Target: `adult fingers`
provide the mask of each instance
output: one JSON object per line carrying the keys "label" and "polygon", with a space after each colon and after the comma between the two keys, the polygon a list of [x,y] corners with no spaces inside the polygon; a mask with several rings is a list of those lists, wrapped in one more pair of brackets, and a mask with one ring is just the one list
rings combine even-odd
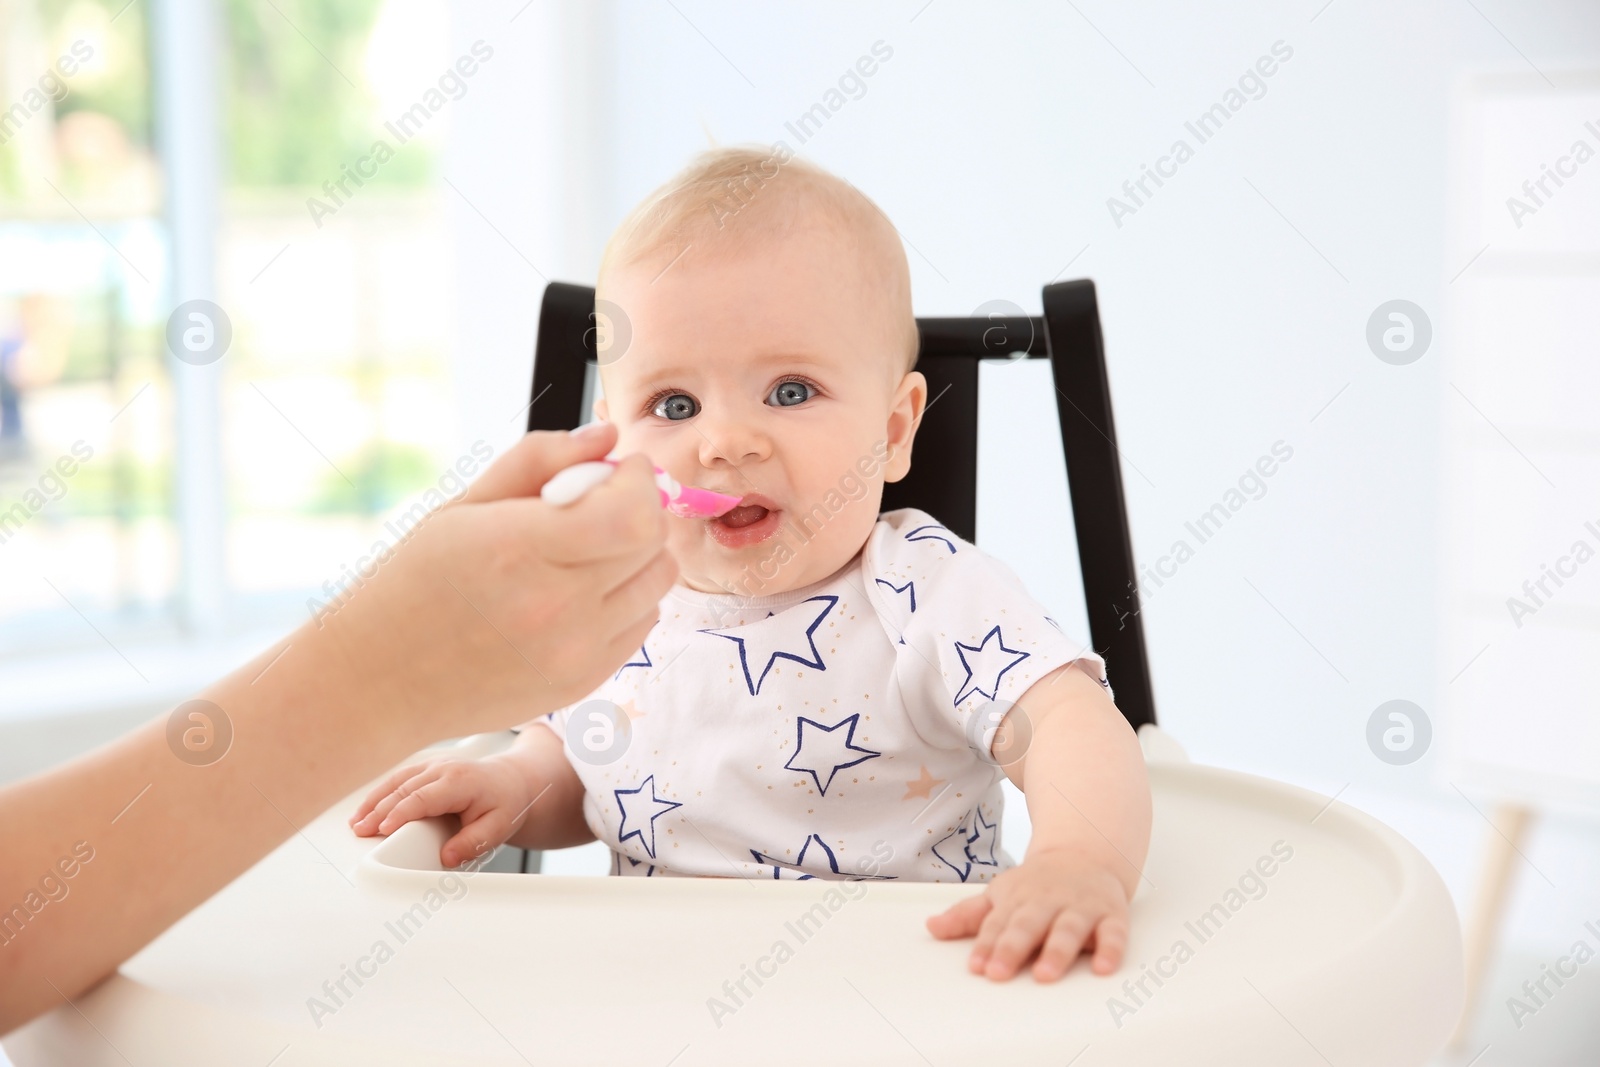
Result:
{"label": "adult fingers", "polygon": [[554,565],[574,565],[629,558],[649,549],[661,547],[665,540],[665,512],[660,506],[660,495],[649,460],[637,455],[622,460],[614,473],[576,502],[560,508],[539,502],[529,511],[531,535],[543,558]]}
{"label": "adult fingers", "polygon": [[603,597],[604,606],[621,618],[630,622],[647,615],[654,616],[662,599],[678,576],[679,568],[675,558],[662,548],[642,563],[638,569],[606,592]]}
{"label": "adult fingers", "polygon": [[551,476],[568,466],[602,458],[615,444],[617,431],[611,423],[595,422],[571,433],[556,431],[535,431],[524,436],[485,470],[469,489],[465,501],[482,502],[507,498],[536,496]]}
{"label": "adult fingers", "polygon": [[926,920],[927,929],[937,938],[944,940],[965,938],[974,935],[993,905],[986,895],[979,895],[961,901],[939,914],[931,916]]}
{"label": "adult fingers", "polygon": [[1033,969],[1033,975],[1037,980],[1046,982],[1056,980],[1066,973],[1078,956],[1091,929],[1092,923],[1081,914],[1068,910],[1061,913],[1053,923]]}
{"label": "adult fingers", "polygon": [[615,610],[617,606],[613,596],[653,566],[663,565],[663,557],[671,558],[663,544],[652,543],[630,554],[587,564],[588,573],[583,580],[586,588],[598,594],[601,600],[606,601],[608,610]]}

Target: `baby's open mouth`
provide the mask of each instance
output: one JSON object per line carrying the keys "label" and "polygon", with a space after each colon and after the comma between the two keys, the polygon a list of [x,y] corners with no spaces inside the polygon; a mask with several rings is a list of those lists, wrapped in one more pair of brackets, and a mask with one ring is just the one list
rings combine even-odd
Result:
{"label": "baby's open mouth", "polygon": [[747,496],[746,502],[738,505],[720,517],[706,521],[706,529],[713,539],[725,548],[740,548],[765,541],[779,529],[782,511],[764,498],[759,502]]}
{"label": "baby's open mouth", "polygon": [[746,527],[761,520],[769,513],[769,509],[760,505],[741,505],[735,507],[720,517],[720,521],[726,526],[737,529]]}

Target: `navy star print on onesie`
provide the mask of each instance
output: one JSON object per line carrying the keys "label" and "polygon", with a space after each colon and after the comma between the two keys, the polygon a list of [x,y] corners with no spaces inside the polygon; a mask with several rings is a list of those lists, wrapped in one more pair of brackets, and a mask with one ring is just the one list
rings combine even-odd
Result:
{"label": "navy star print on onesie", "polygon": [[544,720],[563,738],[571,710],[589,699],[608,699],[627,716],[626,742],[603,763],[566,750],[585,790],[583,815],[593,833],[616,853],[615,873],[639,877],[695,875],[786,880],[879,878],[982,883],[1014,863],[1002,847],[1003,773],[981,747],[994,731],[980,728],[996,702],[1016,702],[1041,678],[1069,663],[1105,684],[1104,665],[1092,650],[1068,636],[1009,569],[919,510],[904,509],[882,514],[859,552],[832,575],[798,589],[781,590],[782,568],[772,594],[741,597],[674,586],[659,604],[659,619],[641,648],[592,694]]}

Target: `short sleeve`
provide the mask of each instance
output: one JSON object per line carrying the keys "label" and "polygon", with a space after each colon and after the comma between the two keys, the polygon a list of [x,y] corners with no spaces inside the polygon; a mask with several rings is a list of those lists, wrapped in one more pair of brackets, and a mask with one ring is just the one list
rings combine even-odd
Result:
{"label": "short sleeve", "polygon": [[1110,691],[1104,662],[1087,643],[1070,636],[1030,594],[1009,567],[948,530],[923,511],[904,509],[882,515],[869,540],[863,564],[869,595],[897,653],[896,677],[912,723],[928,743],[947,748],[967,746],[986,754],[1003,715],[1035,683],[1063,665],[1075,664]]}

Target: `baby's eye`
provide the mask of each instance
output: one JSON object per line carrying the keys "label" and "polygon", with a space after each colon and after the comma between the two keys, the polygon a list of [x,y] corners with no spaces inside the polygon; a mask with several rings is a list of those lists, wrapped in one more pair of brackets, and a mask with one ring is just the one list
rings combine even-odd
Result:
{"label": "baby's eye", "polygon": [[679,421],[689,418],[698,413],[699,405],[693,397],[683,393],[675,393],[661,398],[652,408],[653,415],[675,421]]}
{"label": "baby's eye", "polygon": [[787,380],[777,385],[767,399],[767,403],[777,406],[793,406],[803,403],[815,393],[814,389],[805,382],[796,380]]}

